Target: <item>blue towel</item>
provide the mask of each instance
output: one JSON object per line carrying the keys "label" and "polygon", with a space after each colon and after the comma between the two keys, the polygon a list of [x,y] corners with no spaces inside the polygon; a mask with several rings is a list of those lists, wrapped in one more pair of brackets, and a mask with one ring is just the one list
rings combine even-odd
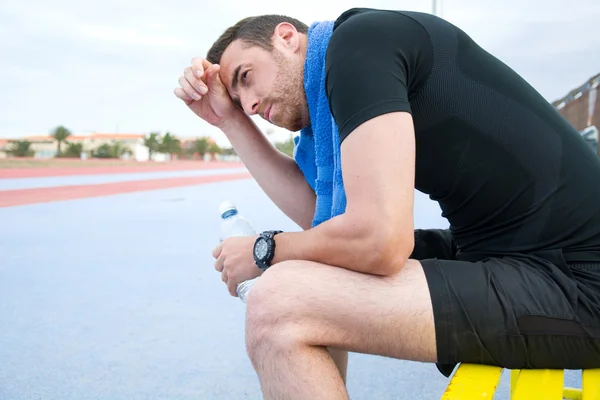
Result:
{"label": "blue towel", "polygon": [[346,199],[342,177],[340,154],[340,145],[338,128],[331,113],[325,89],[325,58],[334,23],[333,21],[315,22],[309,27],[307,48],[304,75],[304,86],[308,104],[310,119],[310,125],[302,130],[299,136],[295,138],[294,158],[309,184],[316,193],[316,206],[315,213],[312,223],[313,227],[337,215],[344,213],[346,206]]}

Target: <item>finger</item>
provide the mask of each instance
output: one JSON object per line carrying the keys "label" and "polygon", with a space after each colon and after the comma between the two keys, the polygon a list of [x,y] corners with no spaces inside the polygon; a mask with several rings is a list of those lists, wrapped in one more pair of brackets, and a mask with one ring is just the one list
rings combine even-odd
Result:
{"label": "finger", "polygon": [[228,290],[231,296],[238,297],[237,290],[237,284],[235,281],[235,279],[228,279],[227,284]]}
{"label": "finger", "polygon": [[201,78],[204,74],[205,70],[209,68],[212,64],[208,61],[205,59],[201,57],[196,57],[192,58],[191,63],[194,74],[197,78]]}
{"label": "finger", "polygon": [[179,79],[179,83],[181,87],[188,96],[197,101],[201,99],[201,96],[199,92],[193,88],[186,78],[182,75]]}
{"label": "finger", "polygon": [[222,250],[223,242],[222,242],[214,248],[212,252],[212,254],[213,258],[218,258],[220,255]]}
{"label": "finger", "polygon": [[175,88],[174,92],[177,97],[184,101],[187,105],[191,104],[194,100],[189,96],[187,95],[183,89],[179,87],[180,88]]}
{"label": "finger", "polygon": [[222,272],[224,268],[224,262],[223,258],[220,257],[215,261],[214,266],[215,270],[219,272]]}
{"label": "finger", "polygon": [[221,278],[223,282],[227,284],[228,280],[228,278],[227,271],[223,271],[221,275]]}
{"label": "finger", "polygon": [[193,71],[191,67],[189,67],[184,70],[184,75],[185,77],[192,87],[202,95],[206,94],[208,91],[208,89],[205,83],[200,79],[195,76]]}

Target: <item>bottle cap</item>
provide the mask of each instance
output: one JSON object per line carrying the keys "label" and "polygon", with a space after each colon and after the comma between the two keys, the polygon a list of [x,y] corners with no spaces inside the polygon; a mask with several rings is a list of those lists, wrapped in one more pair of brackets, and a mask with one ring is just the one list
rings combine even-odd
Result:
{"label": "bottle cap", "polygon": [[221,215],[227,211],[235,209],[237,209],[237,208],[234,202],[230,201],[224,201],[219,204],[219,212]]}

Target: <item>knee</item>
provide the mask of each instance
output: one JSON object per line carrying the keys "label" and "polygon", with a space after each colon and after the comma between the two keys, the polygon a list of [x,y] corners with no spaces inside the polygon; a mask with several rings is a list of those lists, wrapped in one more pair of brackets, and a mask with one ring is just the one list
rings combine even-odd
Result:
{"label": "knee", "polygon": [[303,268],[302,261],[286,261],[277,264],[268,269],[253,286],[248,296],[247,303],[247,323],[253,324],[270,325],[285,322],[282,317],[295,310],[294,306],[298,306],[297,300],[302,294],[304,286],[301,281],[303,273]]}
{"label": "knee", "polygon": [[297,325],[300,321],[298,300],[301,296],[302,285],[297,280],[302,261],[287,261],[275,265],[267,270],[253,286],[248,296],[246,307],[246,346],[248,354],[253,362],[261,355],[265,355],[266,349],[275,350],[288,345],[294,341],[294,331],[290,328],[292,324]]}

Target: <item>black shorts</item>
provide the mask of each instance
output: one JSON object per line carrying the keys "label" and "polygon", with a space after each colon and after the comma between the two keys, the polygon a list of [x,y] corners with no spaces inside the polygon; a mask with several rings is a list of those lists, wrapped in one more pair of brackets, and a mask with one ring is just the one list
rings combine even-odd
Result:
{"label": "black shorts", "polygon": [[456,260],[456,249],[448,230],[415,230],[415,249],[411,258],[420,260],[428,283],[434,311],[438,360],[437,365],[442,374],[449,376],[459,362],[495,365],[510,369],[550,368],[559,369],[577,369],[600,368],[600,264],[596,262],[572,264],[565,263],[561,250],[530,254],[513,254],[499,258],[483,258],[477,261]]}

